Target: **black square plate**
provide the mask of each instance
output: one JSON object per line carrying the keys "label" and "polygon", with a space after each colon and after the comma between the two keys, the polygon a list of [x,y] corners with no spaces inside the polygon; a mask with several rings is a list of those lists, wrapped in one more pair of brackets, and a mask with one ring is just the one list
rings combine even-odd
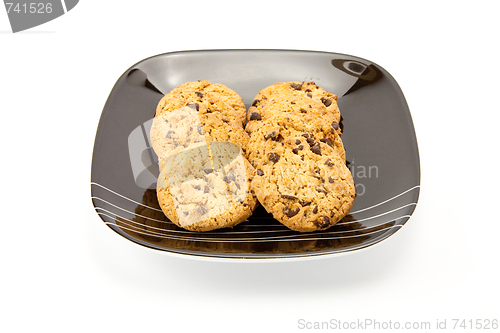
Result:
{"label": "black square plate", "polygon": [[[208,50],[167,53],[148,58],[132,66],[118,79],[104,107],[96,134],[92,163],[91,196],[96,212],[109,227],[124,237],[141,245],[167,252],[202,257],[259,259],[309,257],[336,254],[365,248],[386,239],[402,227],[410,217],[416,207],[420,185],[420,170],[418,148],[411,116],[402,91],[392,76],[380,66],[361,58],[335,53],[286,50]],[[155,188],[158,172],[156,156],[150,147],[149,132],[157,104],[164,95],[180,84],[201,79],[226,85],[241,95],[247,107],[260,89],[277,82],[290,81],[314,81],[326,90],[338,95],[338,102],[343,118],[343,140],[349,165],[356,185],[357,194],[351,213],[329,230],[310,233],[298,233],[285,228],[260,206],[246,222],[233,228],[201,233],[188,231],[178,228],[163,215],[157,202]]]}

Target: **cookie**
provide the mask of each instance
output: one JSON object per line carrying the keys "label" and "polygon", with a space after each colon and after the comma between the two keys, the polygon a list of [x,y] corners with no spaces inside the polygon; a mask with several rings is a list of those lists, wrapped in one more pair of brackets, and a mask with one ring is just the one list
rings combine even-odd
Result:
{"label": "cookie", "polygon": [[245,152],[247,148],[249,137],[241,126],[225,122],[217,114],[203,112],[204,105],[200,105],[199,108],[202,112],[186,106],[173,111],[161,113],[154,118],[150,132],[150,140],[152,146],[159,158],[165,158],[170,155],[176,154],[186,149],[200,146],[212,141],[229,142],[238,144]]}
{"label": "cookie", "polygon": [[[255,107],[250,108],[248,119],[249,119],[245,129],[250,133],[260,126],[259,121],[264,120],[275,115],[286,113],[289,114],[302,115],[300,116],[310,115],[315,118],[319,118],[332,125],[340,136],[341,134],[339,124],[337,121],[337,115],[328,110],[323,103],[305,96],[290,94],[286,94],[282,96],[280,95],[272,96],[275,97],[267,101],[263,107],[259,109]],[[304,122],[311,117],[304,117]]]}
{"label": "cookie", "polygon": [[261,157],[255,165],[256,170],[251,186],[262,206],[277,220],[292,230],[303,232],[308,232],[330,228],[347,214],[352,206],[355,195],[355,189],[352,176],[344,161],[331,146],[322,142],[317,142],[311,146],[305,136],[292,136],[280,141],[275,141],[261,149]]}
{"label": "cookie", "polygon": [[282,82],[271,85],[259,91],[259,92],[255,97],[247,114],[248,121],[251,121],[267,103],[274,99],[288,95],[293,95],[306,97],[323,104],[332,116],[332,121],[340,124],[340,111],[337,104],[337,96],[323,89],[312,81],[306,82],[292,81],[294,82]]}
{"label": "cookie", "polygon": [[156,115],[169,111],[173,111],[186,106],[189,106],[201,113],[215,113],[220,115],[222,120],[244,126],[246,119],[246,108],[241,97],[233,90],[221,84],[214,84],[205,80],[188,82],[177,87],[170,92],[161,99],[157,106]]}
{"label": "cookie", "polygon": [[249,136],[242,126],[236,126],[219,119],[213,115],[207,115],[201,119],[203,126],[203,131],[207,142],[213,141],[220,142],[227,142],[234,143],[240,146],[244,154],[245,154],[248,148]]}
{"label": "cookie", "polygon": [[[264,158],[263,152],[265,148],[273,147],[275,144],[280,143],[291,137],[304,137],[308,147],[315,149],[319,143],[325,144],[335,150],[341,159],[345,162],[345,150],[341,139],[336,128],[311,114],[298,115],[291,113],[284,113],[278,114],[265,120],[261,120],[257,129],[251,133],[246,156],[250,162],[254,165]],[[299,145],[293,149],[301,149]]]}
{"label": "cookie", "polygon": [[171,221],[180,227],[193,231],[206,231],[233,226],[244,221],[251,215],[257,204],[256,199],[250,189],[250,185],[253,175],[253,168],[244,157],[239,146],[235,144],[222,142],[211,142],[210,144],[189,149],[161,160],[160,174],[157,185],[157,191],[158,201],[163,212]]}

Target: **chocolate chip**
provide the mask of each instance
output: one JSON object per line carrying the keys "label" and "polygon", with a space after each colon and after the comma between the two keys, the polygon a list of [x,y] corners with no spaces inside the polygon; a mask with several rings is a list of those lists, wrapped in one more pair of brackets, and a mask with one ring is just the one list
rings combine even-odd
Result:
{"label": "chocolate chip", "polygon": [[268,134],[264,137],[266,140],[271,139],[274,141],[276,141],[277,138],[276,133],[274,130],[273,132],[272,132]]}
{"label": "chocolate chip", "polygon": [[323,97],[321,97],[321,100],[323,104],[327,107],[331,105],[332,103],[332,102],[329,98]]}
{"label": "chocolate chip", "polygon": [[309,96],[307,97],[312,98],[312,94],[311,93],[307,93],[306,96]]}
{"label": "chocolate chip", "polygon": [[297,198],[297,197],[290,195],[285,194],[281,194],[281,197],[285,199],[294,200],[298,199]]}
{"label": "chocolate chip", "polygon": [[316,85],[314,81],[310,81],[306,84],[309,85]]}
{"label": "chocolate chip", "polygon": [[205,185],[204,189],[204,193],[209,193],[210,191],[210,189],[208,185]]}
{"label": "chocolate chip", "polygon": [[253,100],[251,105],[255,107],[260,101],[259,99],[254,99],[256,100]]}
{"label": "chocolate chip", "polygon": [[257,112],[252,112],[250,115],[249,121],[250,120],[262,120],[261,117],[261,115]]}
{"label": "chocolate chip", "polygon": [[165,137],[169,139],[170,139],[173,133],[174,132],[169,130],[166,135]]}
{"label": "chocolate chip", "polygon": [[203,215],[207,213],[207,212],[206,208],[202,206],[198,206],[197,211],[200,215]]}
{"label": "chocolate chip", "polygon": [[311,137],[309,137],[306,139],[309,145],[311,146],[315,144],[315,142],[313,138]]}
{"label": "chocolate chip", "polygon": [[186,105],[194,110],[199,111],[199,104],[197,103],[192,103],[190,104]]}
{"label": "chocolate chip", "polygon": [[321,156],[321,150],[320,145],[321,144],[317,143],[315,145],[311,147],[311,151],[316,154]]}
{"label": "chocolate chip", "polygon": [[307,139],[308,138],[312,138],[312,134],[307,133],[303,133],[305,134],[302,134],[302,138],[303,137]]}
{"label": "chocolate chip", "polygon": [[320,188],[316,188],[316,190],[317,192],[327,194],[328,192],[324,189]]}
{"label": "chocolate chip", "polygon": [[333,177],[329,176],[328,180],[330,184],[331,183],[334,183],[335,181]]}
{"label": "chocolate chip", "polygon": [[333,161],[329,158],[325,161],[325,162],[324,164],[330,167],[333,167],[335,165]]}
{"label": "chocolate chip", "polygon": [[300,201],[299,199],[299,203],[302,204],[300,205],[304,207],[310,205],[311,203],[311,201],[306,201],[308,200],[301,199]]}
{"label": "chocolate chip", "polygon": [[301,140],[300,139],[296,139],[295,144],[299,145],[301,142]]}
{"label": "chocolate chip", "polygon": [[274,153],[270,153],[269,156],[269,160],[275,163],[279,161],[280,157],[280,156]]}
{"label": "chocolate chip", "polygon": [[202,95],[204,94],[198,91],[195,92],[195,93],[199,98],[203,98],[204,95]]}
{"label": "chocolate chip", "polygon": [[339,123],[335,122],[332,122],[331,126],[334,130],[338,130],[339,128]]}
{"label": "chocolate chip", "polygon": [[200,127],[199,125],[197,129],[199,134],[202,135],[203,135],[203,130],[201,124]]}
{"label": "chocolate chip", "polygon": [[201,190],[201,186],[199,185],[194,185],[193,187],[197,190]]}
{"label": "chocolate chip", "polygon": [[313,212],[315,215],[318,211],[318,206],[316,205],[313,210]]}
{"label": "chocolate chip", "polygon": [[257,175],[262,176],[264,175],[264,173],[261,169],[257,169],[256,171]]}
{"label": "chocolate chip", "polygon": [[286,206],[283,211],[285,215],[289,218],[293,217],[293,216],[297,215],[300,210],[300,208],[298,207],[295,209],[291,209],[290,207]]}
{"label": "chocolate chip", "polygon": [[186,216],[190,213],[186,211],[183,211],[183,214]]}
{"label": "chocolate chip", "polygon": [[333,218],[335,216],[335,212],[333,211],[331,211],[330,216],[330,218]]}
{"label": "chocolate chip", "polygon": [[235,181],[235,177],[234,174],[231,174],[224,176],[223,179],[226,183],[233,182]]}
{"label": "chocolate chip", "polygon": [[300,90],[302,88],[302,84],[300,83],[295,83],[291,84],[291,87],[296,90]]}
{"label": "chocolate chip", "polygon": [[320,228],[325,228],[329,226],[330,224],[330,218],[329,218],[326,216],[322,216],[318,218],[319,219],[313,222],[313,223]]}
{"label": "chocolate chip", "polygon": [[304,148],[303,145],[299,145],[298,147],[293,149],[292,151],[293,153],[298,154],[298,152]]}
{"label": "chocolate chip", "polygon": [[320,139],[320,141],[327,144],[332,147],[333,147],[333,144],[331,140],[327,138],[322,138],[324,139]]}
{"label": "chocolate chip", "polygon": [[306,110],[302,108],[301,110],[300,108],[300,112],[303,113],[307,113],[307,111]]}
{"label": "chocolate chip", "polygon": [[211,169],[204,169],[203,171],[207,174],[209,174],[213,172],[215,170]]}

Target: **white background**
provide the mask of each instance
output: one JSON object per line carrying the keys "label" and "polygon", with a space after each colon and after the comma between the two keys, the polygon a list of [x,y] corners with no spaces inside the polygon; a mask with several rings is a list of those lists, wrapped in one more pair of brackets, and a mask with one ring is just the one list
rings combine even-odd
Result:
{"label": "white background", "polygon": [[[419,1],[410,6],[407,2],[319,1],[292,2],[250,1],[243,5],[236,1],[81,1],[71,12],[55,20],[25,32],[11,34],[6,12],[0,8],[0,78],[2,206],[0,252],[0,332],[207,332],[300,332],[299,320],[316,321],[372,319],[381,322],[430,322],[435,329],[437,320],[447,320],[447,330],[452,330],[455,319],[500,319],[498,258],[500,230],[498,180],[500,62],[498,8],[493,1],[455,2]],[[376,62],[392,74],[404,92],[414,120],[420,151],[422,175],[420,200],[414,215],[399,232],[380,244],[349,255],[305,261],[254,263],[202,261],[164,254],[138,246],[111,231],[97,216],[90,201],[90,169],[94,137],[102,108],[116,80],[127,68],[146,57],[170,51],[221,48],[267,48],[317,50],[350,54]]]}

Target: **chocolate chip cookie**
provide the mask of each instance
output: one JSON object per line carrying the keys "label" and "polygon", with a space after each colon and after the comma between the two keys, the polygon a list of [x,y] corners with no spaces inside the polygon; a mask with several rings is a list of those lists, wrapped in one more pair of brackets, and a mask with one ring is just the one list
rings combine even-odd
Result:
{"label": "chocolate chip cookie", "polygon": [[331,146],[321,141],[310,144],[308,136],[302,135],[300,136],[291,136],[280,141],[274,141],[260,148],[260,156],[255,162],[255,176],[252,181],[251,186],[261,204],[273,217],[292,230],[303,232],[307,232],[326,229],[332,226],[345,216],[352,206],[355,195],[355,189],[352,177],[344,161]]}
{"label": "chocolate chip cookie", "polygon": [[180,152],[186,149],[202,145],[212,141],[229,142],[238,144],[245,153],[248,144],[249,136],[245,130],[239,125],[223,121],[219,115],[212,113],[203,112],[205,105],[200,105],[198,111],[190,107],[184,107],[168,112],[161,113],[154,118],[150,133],[150,140],[152,146],[159,158],[163,158]]}
{"label": "chocolate chip cookie", "polygon": [[339,115],[333,113],[324,106],[324,104],[318,101],[301,95],[286,94],[282,96],[277,95],[266,103],[263,107],[259,109],[255,107],[250,108],[248,119],[249,119],[245,129],[250,133],[260,126],[260,121],[279,114],[286,115],[292,114],[302,116],[302,121],[309,121],[310,117],[309,116],[320,119],[332,126],[339,136],[341,134],[340,127],[337,121]]}
{"label": "chocolate chip cookie", "polygon": [[157,186],[158,201],[162,210],[169,219],[178,226],[191,231],[206,231],[233,226],[246,220],[251,214],[257,205],[257,201],[250,189],[250,183],[253,177],[253,169],[243,155],[239,146],[235,144],[224,142],[210,142],[212,143],[185,150],[161,160],[160,171]]}
{"label": "chocolate chip cookie", "polygon": [[[335,127],[325,122],[321,119],[311,114],[307,114],[299,115],[291,113],[281,113],[264,120],[259,121],[259,126],[251,134],[246,155],[250,162],[254,165],[264,158],[263,151],[278,144],[291,137],[302,137],[307,146],[314,150],[319,149],[320,143],[328,146],[334,150],[345,165],[345,150],[341,139]],[[304,143],[292,149],[297,150],[305,149]]]}
{"label": "chocolate chip cookie", "polygon": [[292,81],[294,82],[282,82],[271,85],[259,91],[259,92],[255,97],[247,114],[248,121],[254,120],[259,116],[260,112],[268,103],[274,99],[289,95],[302,96],[314,101],[318,102],[324,105],[332,118],[332,122],[340,123],[340,111],[337,104],[337,96],[325,90],[312,81],[306,82]]}
{"label": "chocolate chip cookie", "polygon": [[201,113],[215,113],[220,115],[222,120],[238,124],[240,126],[244,126],[246,117],[246,108],[241,97],[233,90],[221,84],[214,83],[204,80],[188,82],[177,87],[170,92],[161,99],[157,107],[156,116],[164,112],[176,110],[183,107],[188,106]]}
{"label": "chocolate chip cookie", "polygon": [[203,80],[184,84],[174,89],[161,99],[156,110],[156,114],[150,133],[151,143],[159,158],[160,172],[157,183],[158,202],[165,215],[178,226],[193,231],[204,231],[233,226],[247,219],[255,208],[257,201],[250,189],[250,182],[253,175],[253,168],[244,156],[249,138],[243,127],[246,117],[246,109],[240,96],[226,86]]}

